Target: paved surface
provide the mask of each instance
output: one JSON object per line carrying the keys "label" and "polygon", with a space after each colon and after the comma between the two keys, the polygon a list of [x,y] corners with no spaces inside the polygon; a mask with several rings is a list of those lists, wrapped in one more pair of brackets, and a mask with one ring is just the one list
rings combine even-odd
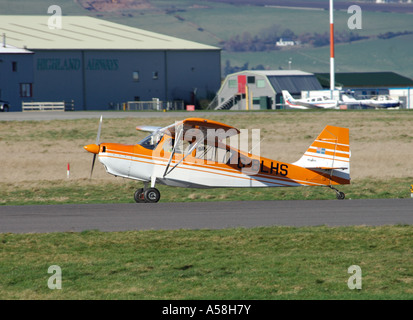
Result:
{"label": "paved surface", "polygon": [[[147,111],[135,111],[125,112],[119,111],[109,112],[105,111],[59,112],[45,112],[6,112],[4,113],[0,112],[0,121],[37,121],[60,120],[68,120],[98,118],[103,114],[103,118],[148,118],[171,117],[183,118],[194,117],[203,117],[207,118],[212,115],[222,115],[224,112],[214,111],[205,112],[201,111],[192,112],[184,111],[161,112]],[[241,112],[234,111],[229,114],[234,115]]]}
{"label": "paved surface", "polygon": [[382,199],[378,200],[342,200],[259,201],[211,202],[140,204],[99,204],[77,205],[15,206],[0,206],[0,233],[39,233],[73,231],[78,232],[85,230],[118,231],[158,229],[218,229],[232,227],[250,227],[279,225],[286,226],[311,226],[324,225],[333,226],[413,224],[413,199]]}

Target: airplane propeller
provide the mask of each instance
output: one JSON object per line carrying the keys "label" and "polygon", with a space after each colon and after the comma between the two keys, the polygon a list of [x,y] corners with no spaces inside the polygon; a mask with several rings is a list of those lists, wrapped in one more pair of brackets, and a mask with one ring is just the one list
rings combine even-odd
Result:
{"label": "airplane propeller", "polygon": [[96,157],[96,156],[99,152],[100,148],[100,138],[102,122],[102,115],[100,118],[98,130],[95,144],[91,144],[84,146],[84,149],[94,154],[93,157],[91,170],[90,175],[90,180],[92,177],[92,175],[95,163]]}

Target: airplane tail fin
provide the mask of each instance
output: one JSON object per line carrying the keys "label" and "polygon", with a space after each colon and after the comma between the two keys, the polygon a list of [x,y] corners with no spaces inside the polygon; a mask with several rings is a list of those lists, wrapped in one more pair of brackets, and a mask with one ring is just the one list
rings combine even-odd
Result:
{"label": "airplane tail fin", "polygon": [[287,101],[291,101],[291,102],[295,100],[290,94],[287,90],[282,90],[282,92],[283,98],[285,103],[287,103]]}
{"label": "airplane tail fin", "polygon": [[353,97],[349,96],[346,94],[342,94],[342,101],[345,102],[356,102],[357,100]]}
{"label": "airplane tail fin", "polygon": [[323,172],[330,172],[333,181],[333,177],[338,177],[341,185],[350,183],[350,159],[351,155],[349,141],[349,129],[340,127],[331,126],[327,125],[299,160],[293,164],[298,166]]}

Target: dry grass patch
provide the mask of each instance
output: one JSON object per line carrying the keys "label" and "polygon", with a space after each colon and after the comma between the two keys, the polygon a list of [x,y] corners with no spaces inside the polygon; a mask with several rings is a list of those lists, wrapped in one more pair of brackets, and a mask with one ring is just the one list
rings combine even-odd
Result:
{"label": "dry grass patch", "polygon": [[[260,151],[262,156],[291,163],[298,160],[312,142],[327,124],[350,128],[350,141],[352,153],[351,170],[353,180],[369,177],[380,178],[401,178],[413,175],[413,167],[410,162],[413,156],[411,125],[413,121],[413,112],[399,110],[395,111],[297,112],[264,112],[211,115],[211,119],[230,124],[241,129],[260,129],[262,138]],[[24,183],[24,181],[57,180],[66,178],[67,163],[70,163],[72,180],[89,178],[92,156],[84,150],[83,146],[95,141],[98,124],[98,119],[85,119],[82,120],[0,122],[0,163],[0,182]],[[136,131],[135,127],[140,124],[164,126],[183,119],[173,118],[145,118],[140,121],[135,118],[117,119],[104,119],[102,130],[101,141],[134,144],[144,137],[145,133]],[[103,166],[97,163],[94,173],[94,178],[110,181],[117,180],[105,172]]]}

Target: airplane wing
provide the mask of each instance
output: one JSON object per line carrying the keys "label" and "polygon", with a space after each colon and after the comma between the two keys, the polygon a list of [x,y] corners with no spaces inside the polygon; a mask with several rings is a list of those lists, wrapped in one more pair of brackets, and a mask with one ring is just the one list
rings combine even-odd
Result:
{"label": "airplane wing", "polygon": [[137,125],[136,130],[140,131],[149,132],[156,132],[162,129],[162,127],[151,126],[143,125],[142,126],[138,126]]}
{"label": "airplane wing", "polygon": [[225,136],[225,138],[239,134],[240,132],[237,128],[215,121],[207,119],[199,118],[187,118],[187,119],[177,122],[161,129],[159,131],[164,132],[173,137],[180,135],[185,139],[186,136],[192,138],[192,135],[187,135],[187,131],[194,130],[190,132],[194,134],[197,130],[201,131],[206,139],[209,129],[217,130],[222,129]]}
{"label": "airplane wing", "polygon": [[309,109],[323,109],[324,107],[313,104],[303,102],[299,102],[299,104],[301,104],[303,106],[307,107]]}
{"label": "airplane wing", "polygon": [[308,103],[300,101],[295,100],[294,102],[288,101],[287,99],[286,103],[289,107],[293,108],[297,108],[304,109],[304,108],[311,109],[322,109],[323,107]]}

